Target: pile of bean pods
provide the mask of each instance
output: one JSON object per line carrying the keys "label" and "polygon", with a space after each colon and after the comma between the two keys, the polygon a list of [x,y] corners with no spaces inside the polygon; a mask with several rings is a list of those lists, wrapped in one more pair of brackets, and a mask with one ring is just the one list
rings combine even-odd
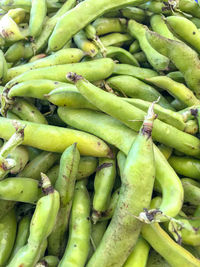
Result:
{"label": "pile of bean pods", "polygon": [[0,207],[0,267],[146,267],[200,267],[200,80],[200,1],[190,0],[83,0],[0,0]]}

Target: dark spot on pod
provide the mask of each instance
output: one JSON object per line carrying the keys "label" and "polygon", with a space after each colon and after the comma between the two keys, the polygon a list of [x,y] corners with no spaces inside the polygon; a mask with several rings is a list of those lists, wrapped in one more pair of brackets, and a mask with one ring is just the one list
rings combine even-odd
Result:
{"label": "dark spot on pod", "polygon": [[22,194],[23,193],[23,189],[20,193]]}
{"label": "dark spot on pod", "polygon": [[51,186],[50,186],[46,188],[42,188],[43,193],[46,195],[48,195],[54,192],[54,188]]}
{"label": "dark spot on pod", "polygon": [[114,164],[111,163],[105,163],[101,164],[101,165],[97,167],[96,172],[100,171],[102,169],[110,167]]}
{"label": "dark spot on pod", "polygon": [[74,243],[74,247],[77,247],[76,243],[75,245]]}
{"label": "dark spot on pod", "polygon": [[197,34],[195,33],[197,32],[193,32],[193,35]]}
{"label": "dark spot on pod", "polygon": [[196,117],[198,114],[198,109],[192,109],[190,110],[191,114],[192,115]]}

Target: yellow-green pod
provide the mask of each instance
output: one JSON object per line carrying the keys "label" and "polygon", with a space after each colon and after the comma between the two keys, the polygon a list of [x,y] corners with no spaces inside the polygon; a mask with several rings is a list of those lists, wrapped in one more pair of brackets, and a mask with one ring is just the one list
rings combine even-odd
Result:
{"label": "yellow-green pod", "polygon": [[85,30],[82,30],[76,34],[73,38],[74,38],[74,41],[78,48],[82,49],[86,54],[92,57],[93,57],[98,53],[98,49],[95,44],[88,40],[85,32],[83,31]]}
{"label": "yellow-green pod", "polygon": [[149,244],[140,236],[136,244],[133,248],[133,249],[128,258],[123,266],[124,267],[146,267],[147,259],[148,261],[148,256],[150,248]]}
{"label": "yellow-green pod", "polygon": [[35,38],[41,33],[44,21],[45,15],[46,17],[47,9],[47,1],[45,0],[33,0],[32,3],[30,13],[30,17],[29,26],[30,36],[34,38]]}

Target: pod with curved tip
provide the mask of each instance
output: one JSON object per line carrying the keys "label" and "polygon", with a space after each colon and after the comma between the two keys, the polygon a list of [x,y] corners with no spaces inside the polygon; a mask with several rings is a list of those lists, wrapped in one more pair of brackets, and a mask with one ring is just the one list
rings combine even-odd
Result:
{"label": "pod with curved tip", "polygon": [[149,63],[151,64],[154,69],[158,71],[167,70],[169,67],[169,59],[165,56],[164,56],[154,49],[149,43],[146,37],[146,33],[148,29],[147,27],[133,20],[130,20],[128,24],[128,29],[131,35],[136,38],[139,42],[140,46],[142,50],[145,54]]}
{"label": "pod with curved tip", "polygon": [[157,51],[166,56],[172,61],[177,68],[183,75],[188,87],[193,91],[194,91],[198,99],[200,96],[199,80],[200,74],[200,61],[197,53],[191,48],[184,43],[179,41],[172,40],[164,37],[156,33],[147,30],[146,34],[147,38],[150,43]]}
{"label": "pod with curved tip", "polygon": [[113,46],[121,46],[125,43],[128,42],[128,43],[134,39],[128,34],[126,32],[125,34],[119,33],[111,33],[109,34],[108,34],[104,36],[100,37],[100,40],[102,44],[106,47]]}
{"label": "pod with curved tip", "polygon": [[[106,143],[105,143],[100,139],[92,135],[79,131],[65,128],[42,124],[33,123],[24,121],[20,121],[26,126],[24,133],[24,139],[23,144],[27,145],[43,150],[54,152],[63,152],[66,148],[72,144],[77,142],[77,146],[79,150],[81,155],[85,155],[97,157],[112,157],[112,153],[111,150]],[[14,121],[9,119],[0,117],[0,137],[5,139],[9,139],[15,131],[13,124]]]}
{"label": "pod with curved tip", "polygon": [[196,98],[192,91],[183,84],[175,81],[166,76],[160,76],[156,77],[148,78],[147,81],[158,87],[159,87],[165,90],[174,97],[179,100],[184,104],[187,106],[199,105],[200,104],[200,100]]}

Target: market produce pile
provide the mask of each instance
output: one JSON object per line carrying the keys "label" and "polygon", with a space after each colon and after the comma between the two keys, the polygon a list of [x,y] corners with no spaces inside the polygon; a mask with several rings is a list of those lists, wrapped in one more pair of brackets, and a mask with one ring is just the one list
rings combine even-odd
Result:
{"label": "market produce pile", "polygon": [[1,0],[0,5],[0,163],[0,267],[123,267],[200,267],[200,81],[200,3],[193,0],[156,1],[132,0]]}

